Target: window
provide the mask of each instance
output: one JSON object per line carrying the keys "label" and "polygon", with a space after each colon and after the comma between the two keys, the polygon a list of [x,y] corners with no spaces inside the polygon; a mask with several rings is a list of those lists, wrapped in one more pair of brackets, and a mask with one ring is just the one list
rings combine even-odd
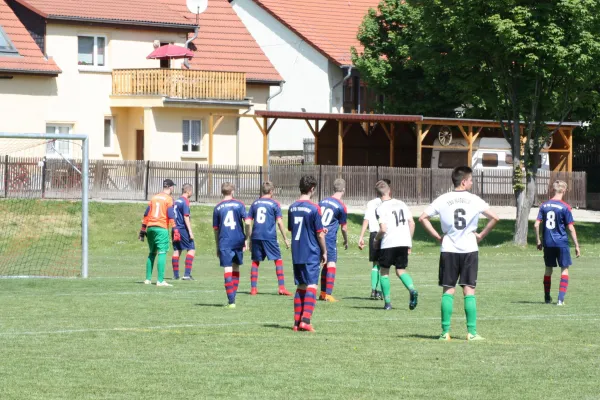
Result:
{"label": "window", "polygon": [[438,168],[455,168],[455,167],[467,165],[467,152],[455,151],[440,151],[439,153]]}
{"label": "window", "polygon": [[508,153],[506,153],[505,158],[505,163],[508,165],[512,165],[513,163],[513,159],[512,154]]}
{"label": "window", "polygon": [[9,55],[18,54],[17,50],[16,49],[10,40],[1,25],[0,28],[0,55]]}
{"label": "window", "polygon": [[106,66],[106,38],[102,36],[78,36],[78,64],[86,66]]}
{"label": "window", "polygon": [[200,120],[184,120],[182,130],[182,151],[186,153],[196,153],[201,151],[201,140],[202,136],[201,131],[202,125]]}
{"label": "window", "polygon": [[114,131],[114,119],[111,117],[105,117],[104,122],[104,148],[107,149],[113,149]]}
{"label": "window", "polygon": [[[55,140],[47,143],[46,148],[46,155],[49,157],[58,157],[71,158],[71,143],[67,140]],[[49,124],[46,128],[46,133],[53,134],[70,134],[72,130],[72,126],[68,125]]]}
{"label": "window", "polygon": [[485,167],[498,167],[498,154],[494,153],[484,153],[482,159],[482,166]]}

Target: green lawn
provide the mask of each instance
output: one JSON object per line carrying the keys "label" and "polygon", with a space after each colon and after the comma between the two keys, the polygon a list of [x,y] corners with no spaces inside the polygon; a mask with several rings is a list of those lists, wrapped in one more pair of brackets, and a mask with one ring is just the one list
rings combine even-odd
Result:
{"label": "green lawn", "polygon": [[[461,296],[456,296],[452,333],[455,339],[449,343],[438,343],[440,294],[437,284],[438,249],[418,225],[409,270],[421,295],[417,310],[408,311],[408,296],[399,279],[392,282],[393,311],[383,312],[382,303],[366,299],[370,292],[370,266],[356,246],[361,216],[352,216],[350,226],[352,249],[341,251],[335,293],[340,303],[318,303],[314,316],[315,334],[292,332],[293,299],[278,296],[274,266],[262,263],[258,297],[249,297],[249,262],[243,268],[236,310],[226,310],[221,307],[226,301],[221,270],[215,257],[210,208],[193,206],[192,217],[199,249],[194,268],[195,282],[174,282],[172,289],[143,285],[146,245],[136,241],[143,204],[90,204],[90,279],[0,279],[0,341],[3,345],[0,366],[0,399],[296,399],[385,399],[408,398],[439,399],[596,399],[600,397],[600,319],[597,269],[600,247],[595,243],[600,233],[599,225],[578,224],[584,256],[574,262],[565,308],[543,304],[542,255],[533,249],[515,248],[509,244],[513,221],[503,221],[481,249],[478,297],[479,331],[488,341],[468,344]],[[288,289],[293,287],[289,251],[284,254]],[[555,274],[552,291],[556,299],[559,278]]]}

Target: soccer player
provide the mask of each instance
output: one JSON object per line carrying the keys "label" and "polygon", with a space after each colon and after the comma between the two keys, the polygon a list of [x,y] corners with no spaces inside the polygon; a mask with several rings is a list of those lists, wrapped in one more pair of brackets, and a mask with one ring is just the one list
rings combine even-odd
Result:
{"label": "soccer player", "polygon": [[[359,241],[359,249],[361,250],[365,248],[364,236],[368,228],[370,233],[369,240],[369,261],[372,262],[371,277],[371,294],[370,299],[379,300],[383,299],[380,281],[380,270],[378,265],[379,253],[379,249],[374,248],[373,243],[379,229],[379,224],[375,212],[376,208],[381,204],[381,197],[377,197],[367,203],[367,204],[361,231]],[[381,179],[390,186],[391,182],[389,179]]]}
{"label": "soccer player", "polygon": [[[452,180],[455,190],[440,196],[424,211],[419,220],[429,234],[441,243],[441,251],[439,267],[439,284],[443,289],[441,304],[441,317],[442,333],[439,340],[450,341],[450,328],[456,282],[463,287],[465,316],[468,333],[467,341],[484,340],[477,332],[476,325],[476,305],[475,292],[478,270],[478,243],[488,235],[499,220],[498,216],[492,211],[487,203],[477,196],[469,192],[473,184],[471,168],[464,166],[455,168],[452,173]],[[429,218],[440,215],[443,238],[436,230],[431,223]],[[487,225],[481,232],[477,234],[478,222],[480,214],[484,214],[488,219]]]}
{"label": "soccer player", "polygon": [[411,212],[404,202],[391,198],[389,185],[383,181],[379,181],[376,185],[376,189],[382,201],[381,205],[376,210],[376,214],[380,227],[374,239],[374,247],[380,248],[378,264],[380,268],[382,290],[385,303],[384,310],[392,310],[391,304],[389,270],[392,265],[396,267],[396,274],[410,293],[409,309],[414,310],[418,303],[418,292],[415,288],[411,277],[406,271],[408,264],[408,257],[411,251],[415,225]]}
{"label": "soccer player", "polygon": [[191,274],[195,252],[194,234],[193,233],[190,220],[190,211],[189,200],[193,192],[192,185],[185,183],[182,188],[182,196],[176,201],[174,205],[175,225],[172,231],[173,245],[174,251],[172,257],[172,263],[174,278],[176,280],[180,279],[179,272],[179,259],[183,251],[187,251],[185,262],[185,270],[183,280],[194,280]]}
{"label": "soccer player", "polygon": [[[545,302],[549,305],[552,301],[550,294],[552,270],[558,265],[561,269],[561,278],[557,305],[560,306],[564,305],[564,298],[566,294],[569,280],[568,268],[572,263],[567,232],[567,226],[575,245],[576,257],[580,257],[580,250],[570,206],[562,200],[563,196],[567,189],[567,185],[564,181],[556,180],[553,185],[555,193],[554,197],[541,205],[535,225],[535,229],[537,241],[537,248],[544,251],[545,270],[544,281]],[[544,230],[544,237],[543,244],[540,238],[540,224],[543,224]]]}
{"label": "soccer player", "polygon": [[170,179],[163,180],[163,191],[152,198],[144,214],[141,230],[138,237],[141,242],[147,236],[148,240],[149,252],[146,265],[146,277],[145,284],[151,284],[152,274],[154,262],[158,254],[157,270],[158,269],[157,287],[168,287],[172,285],[164,281],[164,276],[166,264],[166,255],[169,249],[169,228],[172,224],[174,219],[173,202],[171,195],[174,189],[175,183]]}
{"label": "soccer player", "polygon": [[260,263],[266,259],[274,261],[279,288],[279,295],[291,296],[291,293],[286,290],[285,283],[283,265],[280,248],[277,239],[276,224],[279,229],[283,237],[286,247],[289,248],[289,242],[286,236],[282,218],[282,213],[280,204],[272,198],[274,189],[274,185],[268,181],[261,184],[261,197],[252,204],[249,211],[248,216],[253,222],[250,229],[252,265],[251,268],[251,295],[256,295],[258,292],[258,271]]}
{"label": "soccer player", "polygon": [[344,179],[339,178],[334,181],[334,194],[319,203],[322,215],[322,224],[326,232],[325,239],[328,259],[322,269],[321,274],[321,291],[319,299],[329,302],[338,302],[332,295],[335,282],[337,257],[337,237],[338,229],[340,225],[346,251],[348,247],[347,222],[347,208],[341,199],[345,192],[345,188],[346,184]]}
{"label": "soccer player", "polygon": [[303,176],[300,181],[299,187],[301,195],[299,199],[291,205],[288,211],[288,229],[292,234],[292,256],[295,281],[297,288],[294,299],[294,323],[293,330],[307,331],[314,332],[311,320],[316,303],[320,266],[321,262],[325,263],[327,259],[327,253],[321,218],[321,212],[318,205],[310,201],[315,191],[317,180],[311,176]]}
{"label": "soccer player", "polygon": [[222,184],[221,190],[223,197],[222,201],[215,207],[213,214],[213,226],[215,233],[215,239],[217,251],[217,256],[220,260],[220,266],[224,268],[224,278],[225,288],[228,299],[228,304],[224,307],[232,309],[236,307],[235,303],[239,282],[239,268],[243,263],[243,253],[247,248],[247,242],[246,240],[249,228],[245,206],[241,201],[234,199],[235,187],[231,182],[226,182]]}

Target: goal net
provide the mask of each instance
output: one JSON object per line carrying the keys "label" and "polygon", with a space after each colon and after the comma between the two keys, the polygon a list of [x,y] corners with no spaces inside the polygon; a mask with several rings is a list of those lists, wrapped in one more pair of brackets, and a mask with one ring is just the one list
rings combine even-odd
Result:
{"label": "goal net", "polygon": [[24,134],[18,135],[0,133],[0,212],[4,220],[0,242],[0,277],[87,277],[87,196],[82,195],[87,191],[88,172],[87,151],[87,136],[62,134]]}

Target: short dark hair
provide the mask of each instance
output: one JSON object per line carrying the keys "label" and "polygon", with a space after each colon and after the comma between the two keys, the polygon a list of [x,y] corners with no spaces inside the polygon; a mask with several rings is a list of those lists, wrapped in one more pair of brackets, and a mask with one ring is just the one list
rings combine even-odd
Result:
{"label": "short dark hair", "polygon": [[301,194],[308,194],[311,190],[317,186],[317,182],[316,178],[310,175],[304,175],[300,180],[299,187]]}
{"label": "short dark hair", "polygon": [[186,192],[188,190],[192,190],[193,192],[193,186],[191,184],[187,183],[185,183],[182,187],[182,193]]}
{"label": "short dark hair", "polygon": [[473,172],[471,168],[467,166],[461,166],[454,168],[454,169],[452,173],[452,181],[455,188],[460,186],[463,180],[464,180],[470,175],[472,175],[472,171]]}

